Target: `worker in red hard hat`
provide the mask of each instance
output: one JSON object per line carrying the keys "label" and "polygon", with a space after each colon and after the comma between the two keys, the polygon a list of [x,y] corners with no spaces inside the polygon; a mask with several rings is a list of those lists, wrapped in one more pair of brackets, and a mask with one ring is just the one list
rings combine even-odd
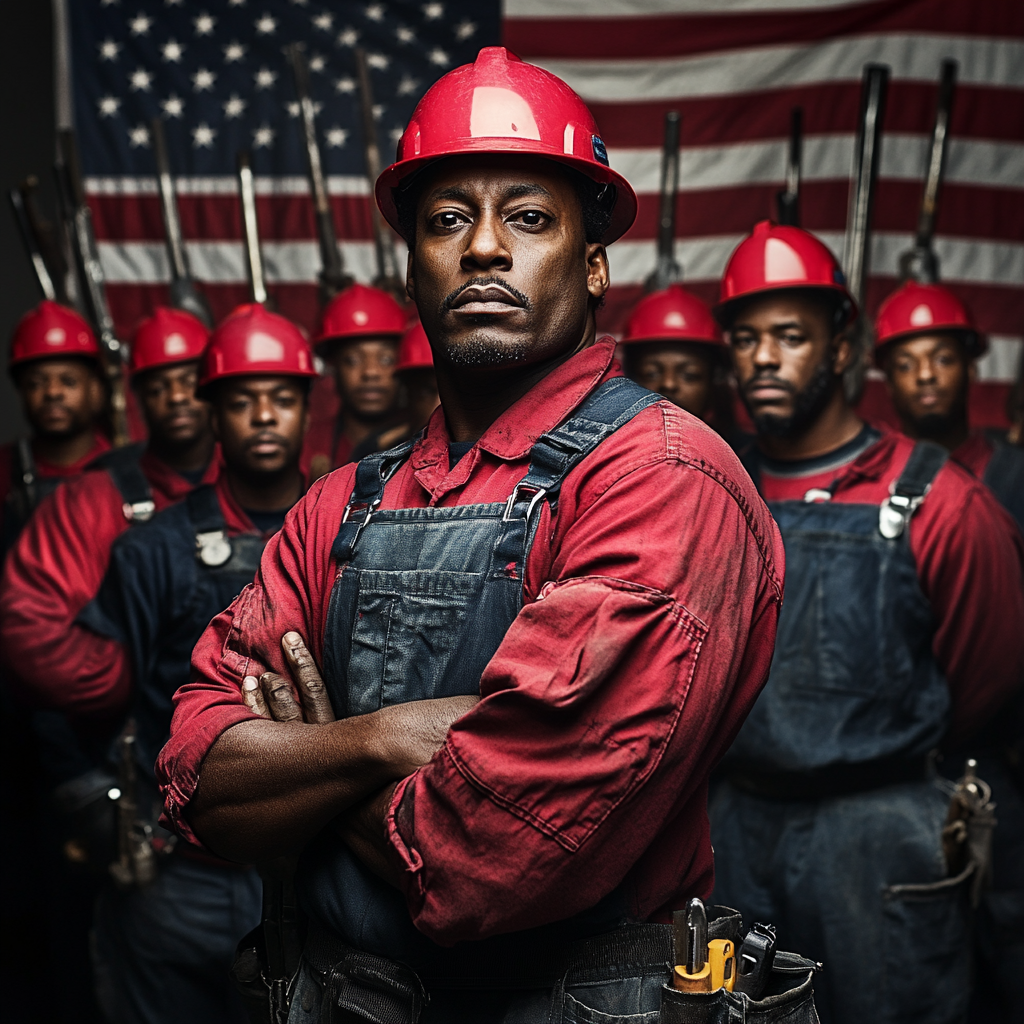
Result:
{"label": "worker in red hard hat", "polygon": [[757,430],[756,442],[742,456],[782,533],[786,551],[785,598],[769,680],[729,751],[709,810],[716,857],[715,899],[759,919],[779,922],[779,939],[834,967],[815,981],[816,1003],[823,1024],[912,1019],[937,1023],[964,1020],[971,986],[970,878],[975,870],[966,846],[942,845],[950,791],[937,783],[933,752],[971,738],[1008,704],[1024,677],[1024,540],[989,492],[936,445],[876,430],[859,419],[842,386],[855,354],[846,329],[857,312],[834,255],[809,232],[764,221],[735,249],[725,270],[716,315],[727,335],[739,390]]}
{"label": "worker in red hard hat", "polygon": [[286,981],[266,965],[271,1005],[292,1022],[315,1020],[329,1011],[319,973],[355,954],[367,971],[332,973],[328,998],[354,1020],[570,1020],[656,1014],[671,948],[671,911],[711,888],[712,854],[704,823],[708,773],[745,714],[769,669],[783,555],[770,519],[732,451],[712,429],[621,375],[612,338],[598,338],[594,314],[609,285],[606,248],[632,224],[637,200],[627,181],[610,167],[597,126],[583,102],[561,80],[496,46],[436,82],[420,102],[376,193],[380,208],[409,244],[407,284],[431,347],[441,404],[421,436],[318,480],[266,553],[258,580],[208,631],[195,650],[193,683],[178,693],[171,738],[160,759],[167,811],[183,835],[240,862],[299,853],[299,900],[310,919],[299,976]]}
{"label": "worker in red hard hat", "polygon": [[[219,1022],[244,1019],[229,973],[238,939],[260,920],[261,884],[255,869],[230,863],[173,838],[158,825],[160,801],[153,774],[155,758],[169,730],[172,692],[189,681],[191,651],[206,625],[254,578],[264,547],[305,487],[298,463],[308,419],[308,390],[316,374],[311,346],[296,325],[256,304],[239,307],[217,326],[203,352],[195,387],[206,402],[224,465],[215,482],[194,488],[183,499],[124,532],[111,547],[108,571],[95,597],[79,613],[71,629],[76,659],[65,664],[58,678],[30,681],[38,701],[73,716],[99,709],[128,711],[133,732],[129,751],[138,777],[137,844],[116,861],[96,907],[95,942],[103,1010],[110,1018],[127,1022]],[[116,757],[110,767],[115,790],[125,791],[125,774]]]}
{"label": "worker in red hard hat", "polygon": [[[932,441],[950,450],[950,458],[983,482],[1024,530],[1024,451],[994,432],[969,430],[967,405],[969,387],[975,377],[976,361],[989,347],[964,303],[947,287],[910,281],[902,285],[881,304],[876,320],[876,360],[885,373],[889,391],[905,434],[914,439]],[[1024,796],[1014,779],[1024,743],[1024,695],[1020,693],[1014,705],[990,723],[987,729],[944,760],[961,765],[968,755],[976,761],[978,774],[991,787],[1000,822],[993,835],[991,885],[983,896],[976,926],[980,984],[986,985],[990,999],[998,993],[1008,1020],[1024,1017],[1024,992],[1012,980],[1024,971]]]}
{"label": "worker in red hard hat", "polygon": [[400,422],[372,435],[354,449],[351,461],[357,462],[369,455],[397,446],[414,437],[425,425],[440,403],[430,344],[421,323],[417,320],[403,335],[399,344],[394,373],[398,387],[396,409],[396,414]]}
{"label": "worker in red hard hat", "polygon": [[731,408],[732,394],[725,379],[729,364],[728,349],[722,338],[721,331],[705,303],[680,285],[673,284],[640,300],[631,314],[621,342],[626,375],[638,383],[662,395],[691,414],[711,423],[723,436],[729,437],[734,427]]}
{"label": "worker in red hard hat", "polygon": [[394,376],[398,343],[406,328],[408,316],[399,304],[385,291],[355,283],[333,298],[323,311],[320,329],[315,341],[317,353],[332,369],[340,410],[328,420],[313,423],[307,439],[307,456],[313,477],[351,461],[353,450],[394,420],[398,384]]}
{"label": "worker in red hard hat", "polygon": [[937,284],[905,283],[882,303],[876,321],[876,360],[885,373],[891,397],[904,431],[910,438],[931,440],[949,449],[953,459],[984,481],[1024,530],[1024,451],[985,431],[970,431],[967,408],[969,387],[975,376],[976,362],[988,349],[987,339],[978,332],[967,308],[951,290]]}
{"label": "worker in red hard hat", "polygon": [[0,447],[0,504],[3,508],[0,529],[0,550],[5,554],[41,499],[54,490],[60,481],[80,473],[91,460],[111,446],[98,427],[107,400],[99,349],[94,333],[84,319],[75,312],[46,299],[20,319],[11,341],[8,368],[22,403],[23,414],[30,427],[31,437]]}

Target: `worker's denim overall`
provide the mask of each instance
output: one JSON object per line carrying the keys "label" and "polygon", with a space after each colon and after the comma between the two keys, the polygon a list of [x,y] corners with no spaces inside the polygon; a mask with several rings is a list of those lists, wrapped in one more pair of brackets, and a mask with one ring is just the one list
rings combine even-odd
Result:
{"label": "worker's denim overall", "polygon": [[809,492],[806,500],[770,503],[786,549],[785,596],[769,680],[722,766],[727,780],[717,788],[710,810],[716,861],[715,902],[739,908],[744,918],[775,923],[780,943],[826,964],[814,985],[822,1024],[902,1023],[951,1024],[964,1018],[970,985],[970,931],[964,879],[948,879],[940,839],[949,800],[928,766],[927,755],[946,733],[949,704],[948,686],[932,655],[934,623],[909,546],[909,519],[945,458],[934,445],[918,445],[885,506],[830,502],[830,492]]}
{"label": "worker's denim overall", "polygon": [[[554,504],[565,476],[615,430],[660,397],[621,377],[603,383],[570,419],[538,440],[531,451],[529,470],[506,501],[476,505],[379,510],[386,479],[408,458],[413,442],[363,460],[333,550],[341,567],[332,592],[324,638],[323,676],[338,717],[369,713],[386,705],[440,697],[478,694],[481,675],[521,608],[524,567],[537,525],[541,500]],[[300,900],[316,931],[356,949],[406,965],[416,973],[406,975],[409,999],[392,990],[387,1011],[350,976],[342,993],[330,972],[340,953],[323,954],[318,962],[310,940],[288,1021],[293,1022],[356,1020],[505,1021],[571,1021],[595,1018],[574,1015],[585,1004],[622,1021],[654,1021],[665,970],[663,961],[646,981],[640,968],[623,973],[621,961],[608,975],[591,978],[588,986],[566,988],[563,977],[547,977],[555,950],[564,951],[574,939],[613,929],[625,918],[622,896],[615,892],[581,917],[521,933],[441,948],[415,929],[402,895],[372,874],[335,838],[327,834],[306,853],[297,876]],[[377,1015],[361,1017],[353,1007],[375,1005]],[[516,981],[494,980],[515,963]],[[466,985],[492,986],[492,991],[464,991]]]}
{"label": "worker's denim overall", "polygon": [[[183,855],[181,843],[175,853],[161,861],[156,881],[144,888],[120,891],[108,885],[97,903],[95,932],[97,985],[102,1007],[112,1021],[188,1022],[195,1024],[240,1024],[246,1019],[229,975],[237,940],[259,922],[263,888],[255,869],[216,864]],[[118,542],[158,547],[163,558],[125,562],[147,570],[138,579],[119,578],[119,583],[158,598],[152,611],[146,599],[131,603],[143,616],[160,613],[158,622],[122,615],[105,627],[102,607],[89,606],[82,618],[99,632],[117,632],[130,650],[137,677],[133,708],[141,794],[152,793],[154,825],[160,804],[153,777],[154,761],[169,732],[174,690],[189,679],[191,652],[206,627],[254,578],[266,540],[256,533],[229,537],[215,488],[203,485],[178,504],[124,535]],[[152,657],[152,643],[159,638],[159,657]]]}

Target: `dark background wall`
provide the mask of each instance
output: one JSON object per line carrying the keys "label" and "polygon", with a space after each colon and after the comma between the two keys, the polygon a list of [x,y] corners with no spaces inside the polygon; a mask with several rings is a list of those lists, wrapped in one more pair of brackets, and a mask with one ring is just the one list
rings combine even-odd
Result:
{"label": "dark background wall", "polygon": [[3,193],[0,214],[0,343],[3,347],[0,374],[0,444],[18,434],[23,426],[19,404],[6,370],[7,348],[12,331],[21,314],[41,298],[17,232],[7,197],[8,189],[32,173],[40,179],[39,198],[44,215],[51,215],[55,200],[52,173],[54,150],[54,120],[51,12],[49,0],[3,0],[4,29],[0,36],[0,185]]}

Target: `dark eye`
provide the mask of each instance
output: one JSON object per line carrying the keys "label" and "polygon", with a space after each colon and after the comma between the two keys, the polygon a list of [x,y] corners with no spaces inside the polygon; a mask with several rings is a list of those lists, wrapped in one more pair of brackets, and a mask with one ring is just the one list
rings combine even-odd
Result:
{"label": "dark eye", "polygon": [[526,227],[539,227],[544,225],[549,219],[545,214],[540,211],[534,210],[527,210],[516,214],[514,219],[518,221]]}
{"label": "dark eye", "polygon": [[446,211],[435,216],[433,220],[434,224],[438,227],[448,230],[458,227],[461,222],[461,218],[455,213],[451,211]]}

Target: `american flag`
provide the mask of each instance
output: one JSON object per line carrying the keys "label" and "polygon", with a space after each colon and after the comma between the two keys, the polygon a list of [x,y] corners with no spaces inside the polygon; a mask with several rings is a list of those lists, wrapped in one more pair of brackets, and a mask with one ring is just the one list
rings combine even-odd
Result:
{"label": "american flag", "polygon": [[236,150],[252,148],[268,277],[280,311],[311,327],[316,323],[319,258],[304,166],[297,106],[283,47],[294,40],[305,43],[328,183],[347,270],[365,282],[375,273],[353,50],[364,46],[372,69],[379,144],[388,155],[417,100],[435,79],[496,41],[564,78],[592,106],[612,162],[641,194],[638,224],[610,250],[613,287],[600,325],[615,334],[654,264],[663,117],[671,109],[683,115],[677,253],[686,285],[710,301],[730,251],[756,220],[773,214],[775,193],[783,187],[790,109],[801,105],[804,115],[802,222],[841,255],[863,64],[878,61],[891,66],[867,301],[869,314],[896,284],[898,256],[912,244],[942,59],[957,59],[959,75],[936,239],[943,280],[967,301],[991,342],[971,406],[976,423],[1000,423],[1004,393],[1018,366],[1024,329],[1024,3],[927,0],[508,0],[495,2],[250,0],[74,0],[66,4],[72,71],[68,87],[115,318],[124,329],[164,295],[168,274],[147,124],[157,114],[165,118],[190,264],[219,316],[247,294],[234,172]]}

